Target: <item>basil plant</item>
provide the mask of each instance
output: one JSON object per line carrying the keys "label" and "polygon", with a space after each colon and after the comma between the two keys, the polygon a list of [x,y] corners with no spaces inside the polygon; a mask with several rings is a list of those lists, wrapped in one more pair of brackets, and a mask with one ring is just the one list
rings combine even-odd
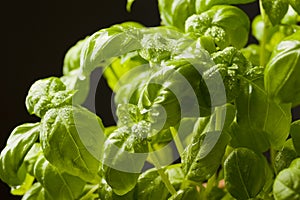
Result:
{"label": "basil plant", "polygon": [[[232,199],[243,200],[250,199],[283,200],[300,199],[300,121],[292,120],[291,110],[300,104],[300,2],[295,0],[157,0],[162,22],[160,26],[150,28],[135,22],[126,22],[102,29],[80,41],[66,53],[62,69],[63,76],[37,80],[31,87],[27,95],[25,104],[29,114],[37,116],[40,120],[34,123],[27,123],[17,126],[12,132],[0,156],[0,178],[11,187],[11,194],[22,196],[22,200],[151,200]],[[104,127],[100,116],[86,107],[84,103],[90,91],[90,74],[97,68],[102,68],[102,73],[114,94],[113,99],[116,109],[117,120],[114,126]],[[261,12],[252,22],[238,5],[257,2]],[[248,39],[251,34],[257,39],[257,43],[249,44]],[[134,1],[129,0],[127,10]]]}

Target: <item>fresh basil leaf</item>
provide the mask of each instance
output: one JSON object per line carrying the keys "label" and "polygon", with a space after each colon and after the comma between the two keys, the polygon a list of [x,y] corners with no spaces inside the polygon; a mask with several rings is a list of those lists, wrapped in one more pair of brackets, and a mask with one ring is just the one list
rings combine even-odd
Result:
{"label": "fresh basil leaf", "polygon": [[[169,192],[161,178],[158,173],[156,169],[152,169],[148,170],[139,176],[138,182],[135,189],[135,199],[142,199],[149,200],[156,199],[167,200],[170,196]],[[175,189],[179,189],[180,185],[184,179],[184,175],[180,166],[179,164],[171,166],[173,165],[166,167],[166,168],[165,172],[169,179],[171,184],[173,185]]]}
{"label": "fresh basil leaf", "polygon": [[80,64],[81,75],[80,78],[83,79],[89,76],[90,73],[97,67],[102,66],[106,66],[111,63],[111,59],[139,49],[141,48],[140,43],[138,39],[138,34],[137,30],[143,26],[139,24],[132,22],[128,22],[117,25],[113,25],[112,27],[100,30],[89,37],[87,41],[85,42],[81,51]]}
{"label": "fresh basil leaf", "polygon": [[291,125],[290,130],[290,134],[292,138],[293,142],[293,144],[297,153],[298,157],[300,154],[300,120],[296,120],[298,121],[294,121]]}
{"label": "fresh basil leaf", "polygon": [[300,2],[297,0],[289,0],[289,3],[298,14],[300,15]]}
{"label": "fresh basil leaf", "polygon": [[297,154],[294,147],[292,139],[288,139],[285,143],[283,147],[280,151],[276,153],[275,157],[274,162],[275,173],[277,174],[284,169],[289,167],[291,163],[297,156]]}
{"label": "fresh basil leaf", "polygon": [[[185,31],[192,34],[197,37],[205,36],[206,37],[211,37],[214,41],[216,46],[222,49],[231,45],[239,49],[246,45],[248,38],[248,34],[250,27],[250,22],[248,16],[240,9],[236,7],[228,5],[223,5],[221,6],[217,5],[204,12],[200,14],[190,16],[186,21],[185,26]],[[236,32],[240,32],[237,36]]]}
{"label": "fresh basil leaf", "polygon": [[[124,84],[127,84],[131,82],[131,79],[129,82],[125,80],[125,82],[123,76],[126,76],[126,74],[132,72],[133,68],[141,66],[147,63],[146,62],[145,60],[139,56],[137,52],[133,52],[131,53],[126,54],[126,56],[115,59],[109,66],[105,68],[104,72],[104,76],[106,79],[110,88],[114,91],[118,93],[118,89]],[[132,78],[135,76],[131,77]]]}
{"label": "fresh basil leaf", "polygon": [[250,3],[255,1],[257,0],[196,0],[196,9],[197,13],[202,13],[202,12],[207,10],[213,6],[216,5],[233,4],[245,4]]}
{"label": "fresh basil leaf", "polygon": [[79,41],[72,47],[68,50],[65,56],[63,66],[63,74],[66,75],[67,75],[74,70],[75,70],[79,69],[80,65],[80,56],[81,50],[85,42],[87,41],[88,37],[86,37],[86,38]]}
{"label": "fresh basil leaf", "polygon": [[82,81],[79,77],[80,73],[79,69],[69,72],[68,75],[65,75],[60,78],[60,80],[66,85],[66,89],[72,91],[76,91],[76,92],[72,98],[72,103],[75,104],[83,104],[86,99],[89,93],[90,85],[90,79],[89,77],[83,80]]}
{"label": "fresh basil leaf", "polygon": [[178,190],[176,194],[170,197],[168,200],[192,200],[190,199],[196,200],[200,200],[200,194],[195,187],[189,187],[182,189]]}
{"label": "fresh basil leaf", "polygon": [[65,171],[70,174],[77,176],[87,181],[96,182],[100,180],[97,174],[99,170],[100,162],[100,156],[104,141],[104,129],[101,120],[95,114],[80,106],[75,107],[69,106],[59,108],[55,108],[48,111],[43,118],[41,124],[40,140],[46,159],[61,171]]}
{"label": "fresh basil leaf", "polygon": [[259,66],[260,62],[260,46],[255,44],[251,44],[249,45],[245,48],[241,49],[242,54],[244,55],[246,59],[250,61],[253,65],[254,66]]}
{"label": "fresh basil leaf", "polygon": [[266,162],[262,156],[257,154],[250,149],[242,148],[237,148],[231,152],[231,153],[227,158],[224,163],[224,176],[226,188],[232,196],[238,199],[247,199],[254,198],[263,188],[265,184],[265,166]]}
{"label": "fresh basil leaf", "polygon": [[33,176],[34,176],[33,169],[36,162],[36,161],[41,153],[42,153],[42,149],[40,143],[35,143],[28,152],[24,159],[24,164],[26,167],[27,173],[28,173]]}
{"label": "fresh basil leaf", "polygon": [[2,151],[0,155],[0,178],[5,182],[11,186],[17,186],[22,184],[25,179],[26,175],[26,169],[23,163],[25,157],[28,152],[32,147],[37,140],[39,135],[40,127],[40,123],[28,123],[19,126],[14,129],[11,134],[7,141],[6,147]]}
{"label": "fresh basil leaf", "polygon": [[108,184],[112,187],[114,193],[118,195],[123,195],[127,193],[132,190],[135,186],[138,180],[139,174],[143,167],[147,157],[148,147],[147,136],[149,133],[149,128],[145,121],[141,121],[129,127],[124,126],[117,129],[112,133],[109,136],[105,143],[104,147],[103,164],[105,179]]}
{"label": "fresh basil leaf", "polygon": [[[293,103],[293,106],[300,104],[300,92],[299,88],[294,86],[299,85],[300,67],[300,30],[292,35],[286,38],[281,42],[277,46],[273,52],[272,56],[267,64],[265,71],[265,87],[267,92],[270,97],[278,102],[287,103]],[[272,78],[276,75],[276,79]]]}
{"label": "fresh basil leaf", "polygon": [[276,25],[280,23],[280,22],[283,18],[288,10],[288,5],[287,1],[283,0],[262,0],[262,4],[264,9],[270,20],[273,25]]}
{"label": "fresh basil leaf", "polygon": [[[269,147],[269,145],[278,150],[282,147],[288,136],[290,127],[291,118],[291,114],[290,110],[291,108],[289,104],[280,104],[273,102],[269,100],[263,88],[263,81],[262,77],[258,77],[257,79],[252,81],[248,80],[249,83],[245,83],[244,88],[236,100],[237,110],[237,122],[241,131],[234,132],[237,134],[232,135],[233,139],[232,144],[236,147],[242,146],[253,149],[253,150],[262,152],[266,151]],[[254,145],[254,141],[259,143]]]}
{"label": "fresh basil leaf", "polygon": [[49,77],[51,78],[48,78],[36,81],[31,87],[26,98],[26,106],[29,113],[37,115],[39,117],[43,117],[48,110],[52,108],[63,107],[61,106],[67,105],[71,105],[72,103],[72,97],[74,96],[75,92],[74,90],[67,90],[66,87],[62,81],[58,78],[54,77]]}
{"label": "fresh basil leaf", "polygon": [[170,0],[159,0],[158,3],[159,8],[160,12],[160,16],[162,21],[162,25],[167,25],[174,26],[182,30],[184,30],[184,28],[185,20],[191,15],[195,13],[195,0],[186,0],[182,1]]}
{"label": "fresh basil leaf", "polygon": [[[214,89],[210,91],[210,95],[216,97],[217,101],[213,101],[215,106],[226,104],[220,97],[224,95],[224,88],[226,93],[226,100],[229,104],[229,102],[233,102],[238,95],[240,91],[240,80],[239,76],[243,76],[248,68],[252,65],[246,59],[240,51],[233,47],[228,47],[223,50],[212,54],[212,60],[214,61],[215,65],[207,70],[203,74],[203,79],[206,85],[209,85],[209,87]],[[221,78],[221,80],[217,80]]]}
{"label": "fresh basil leaf", "polygon": [[274,182],[273,189],[273,193],[276,200],[290,200],[295,199],[295,200],[300,198],[300,158],[296,158],[291,164],[290,167],[281,171],[277,176]]}
{"label": "fresh basil leaf", "polygon": [[37,183],[33,184],[31,188],[26,192],[22,198],[22,200],[46,200],[45,197],[45,191],[41,184],[39,182],[35,182]]}
{"label": "fresh basil leaf", "polygon": [[41,153],[35,164],[34,169],[34,174],[37,180],[41,185],[47,194],[44,199],[48,199],[47,196],[50,196],[52,200],[58,199],[62,200],[77,199],[81,194],[86,183],[86,182],[76,176],[73,176],[69,174],[62,172],[48,162]]}

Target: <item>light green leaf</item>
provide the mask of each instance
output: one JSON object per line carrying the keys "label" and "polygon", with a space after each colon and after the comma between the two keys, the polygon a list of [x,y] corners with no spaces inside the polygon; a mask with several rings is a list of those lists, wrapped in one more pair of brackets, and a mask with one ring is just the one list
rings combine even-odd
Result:
{"label": "light green leaf", "polygon": [[224,163],[224,176],[226,187],[226,189],[230,192],[232,196],[238,199],[247,199],[254,198],[262,190],[266,180],[265,179],[266,176],[265,171],[265,166],[266,162],[262,156],[257,154],[249,149],[243,148],[239,148],[232,151],[230,155],[227,158]]}
{"label": "light green leaf", "polygon": [[200,200],[201,198],[200,199],[200,194],[195,187],[189,187],[182,189],[178,190],[176,194],[170,197],[168,200],[192,200],[190,199],[196,200]]}
{"label": "light green leaf", "polygon": [[[242,91],[236,101],[237,109],[237,122],[239,127],[233,136],[232,144],[235,148],[241,146],[253,149],[253,150],[263,152],[267,150],[270,145],[277,150],[281,149],[287,138],[289,133],[291,118],[291,111],[290,113],[291,106],[288,104],[279,104],[269,100],[263,88],[263,80],[261,76],[254,80],[247,80],[244,86],[243,93]],[[255,146],[253,142],[257,142]]]}
{"label": "light green leaf", "polygon": [[[155,199],[166,200],[170,196],[169,192],[156,169],[152,169],[148,170],[139,176],[138,182],[135,189],[135,198],[137,199],[150,200]],[[176,165],[173,165],[166,167],[165,172],[169,179],[171,184],[173,185],[175,189],[179,189],[180,186],[184,178],[184,175],[182,171],[180,163]]]}
{"label": "light green leaf", "polygon": [[47,196],[51,197],[51,199],[56,200],[56,199],[63,200],[77,199],[81,194],[86,183],[86,182],[76,176],[73,176],[69,174],[62,172],[58,169],[49,163],[41,153],[34,167],[34,175],[45,191],[46,194],[44,199],[48,199]]}
{"label": "light green leaf", "polygon": [[24,195],[22,198],[22,200],[46,200],[45,197],[45,191],[41,184],[38,182],[36,182]]}
{"label": "light green leaf", "polygon": [[[248,39],[248,35],[250,27],[250,21],[246,13],[245,13],[240,9],[234,6],[226,5],[217,5],[204,12],[199,14],[190,16],[186,21],[185,26],[185,32],[192,34],[196,37],[203,37],[201,36],[210,37],[213,39],[216,46],[222,49],[231,45],[239,49],[246,45]],[[239,32],[238,35],[235,33]]]}
{"label": "light green leaf", "polygon": [[54,77],[49,77],[51,78],[48,78],[36,81],[31,87],[26,98],[26,106],[29,113],[37,115],[39,117],[43,117],[48,110],[52,108],[56,108],[72,104],[72,97],[74,96],[75,92],[74,90],[67,90],[67,89],[63,82],[58,78]]}
{"label": "light green leaf", "polygon": [[100,162],[100,156],[104,141],[104,129],[101,120],[93,113],[82,107],[65,106],[61,108],[55,108],[48,111],[42,119],[40,138],[43,151],[47,160],[61,171],[65,171],[84,180],[92,182],[96,182],[100,180],[97,174],[99,170]]}
{"label": "light green leaf", "polygon": [[[300,91],[299,87],[296,87],[300,82],[298,77],[300,77],[300,30],[292,35],[286,38],[278,44],[274,51],[273,50],[272,56],[267,64],[265,71],[265,87],[270,99],[273,99],[278,102],[285,103],[292,103],[294,107],[300,103]],[[272,78],[276,76],[276,79]]]}
{"label": "light green leaf", "polygon": [[136,50],[140,49],[140,44],[139,40],[138,29],[142,27],[140,24],[132,22],[128,22],[117,25],[115,25],[109,28],[103,29],[95,33],[91,36],[88,39],[84,44],[82,50],[81,49],[80,66],[81,74],[80,78],[83,79],[89,76],[92,71],[96,68],[102,66],[104,67],[112,63],[112,58],[117,57]]}
{"label": "light green leaf", "polygon": [[289,0],[290,5],[291,5],[296,12],[300,15],[300,2],[297,0]]}
{"label": "light green leaf", "polygon": [[40,123],[28,123],[19,126],[14,129],[8,139],[6,146],[2,151],[0,155],[0,178],[5,182],[11,186],[17,186],[22,184],[25,179],[26,175],[26,169],[23,164],[24,158],[28,152],[34,144],[38,138],[40,129]]}
{"label": "light green leaf", "polygon": [[162,25],[167,25],[174,26],[182,30],[184,30],[184,28],[185,20],[191,15],[195,13],[195,0],[184,0],[180,1],[176,0],[159,0],[158,3],[160,14],[161,19],[162,21]]}
{"label": "light green leaf", "polygon": [[196,12],[198,13],[202,13],[202,12],[207,10],[213,6],[216,5],[233,4],[245,4],[250,3],[255,1],[257,0],[196,0]]}
{"label": "light green leaf", "polygon": [[135,186],[137,182],[140,173],[142,169],[147,158],[148,146],[147,137],[148,133],[149,135],[150,129],[145,121],[141,121],[135,124],[131,124],[131,126],[124,126],[117,129],[112,133],[109,136],[105,143],[104,148],[103,163],[104,173],[106,181],[112,188],[114,193],[118,195],[123,195],[127,193],[132,190]]}
{"label": "light green leaf", "polygon": [[276,178],[273,187],[273,192],[275,199],[276,200],[296,200],[300,198],[300,159],[298,158],[291,163],[290,167],[281,171]]}

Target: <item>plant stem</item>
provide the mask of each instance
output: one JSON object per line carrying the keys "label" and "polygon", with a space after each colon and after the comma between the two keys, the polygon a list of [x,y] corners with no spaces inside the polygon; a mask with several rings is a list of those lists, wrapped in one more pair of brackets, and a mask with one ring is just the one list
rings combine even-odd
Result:
{"label": "plant stem", "polygon": [[96,185],[89,190],[82,198],[79,199],[81,200],[88,200],[99,187],[98,183],[97,185]]}
{"label": "plant stem", "polygon": [[220,107],[216,107],[215,110],[216,115],[215,126],[215,130],[218,131],[222,131],[222,124],[223,118],[222,120],[223,115],[222,117],[223,114],[222,109]]}
{"label": "plant stem", "polygon": [[172,136],[174,139],[175,144],[177,149],[179,153],[180,156],[183,152],[184,150],[184,148],[178,135],[178,134],[177,130],[173,127],[170,127],[170,129]]}
{"label": "plant stem", "polygon": [[176,190],[175,189],[171,183],[167,175],[166,175],[164,170],[160,164],[150,143],[149,145],[149,149],[151,153],[152,151],[152,154],[150,154],[151,158],[151,161],[152,159],[154,165],[157,170],[157,171],[165,185],[168,190],[171,194],[171,195],[175,195],[176,194]]}

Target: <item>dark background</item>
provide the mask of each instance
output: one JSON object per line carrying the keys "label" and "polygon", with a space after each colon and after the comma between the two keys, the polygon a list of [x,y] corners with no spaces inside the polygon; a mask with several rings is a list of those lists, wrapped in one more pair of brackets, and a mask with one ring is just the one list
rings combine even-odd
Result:
{"label": "dark background", "polygon": [[[156,0],[138,0],[133,4],[131,14],[125,10],[126,0],[87,0],[83,1],[73,0],[63,0],[59,1],[49,0],[31,0],[29,1],[11,1],[6,5],[2,7],[2,17],[3,23],[1,32],[1,46],[4,51],[1,55],[1,83],[2,89],[1,104],[0,151],[4,148],[7,138],[15,126],[27,122],[34,122],[38,120],[37,118],[28,114],[24,104],[26,95],[29,88],[33,82],[39,79],[51,76],[61,76],[63,60],[66,51],[78,41],[100,29],[108,27],[114,24],[130,20],[137,21],[147,26],[157,26],[160,22]],[[97,111],[106,125],[113,123],[110,111],[110,107],[106,104],[110,101],[110,91],[104,88],[101,92],[101,98],[97,98],[99,105],[107,105],[105,106],[97,106]],[[9,200],[20,199],[9,194],[9,189],[4,183],[0,182],[0,198]],[[242,7],[252,19],[258,12],[258,7],[255,3]],[[100,82],[105,86],[105,81]],[[253,42],[254,38],[249,38]]]}

